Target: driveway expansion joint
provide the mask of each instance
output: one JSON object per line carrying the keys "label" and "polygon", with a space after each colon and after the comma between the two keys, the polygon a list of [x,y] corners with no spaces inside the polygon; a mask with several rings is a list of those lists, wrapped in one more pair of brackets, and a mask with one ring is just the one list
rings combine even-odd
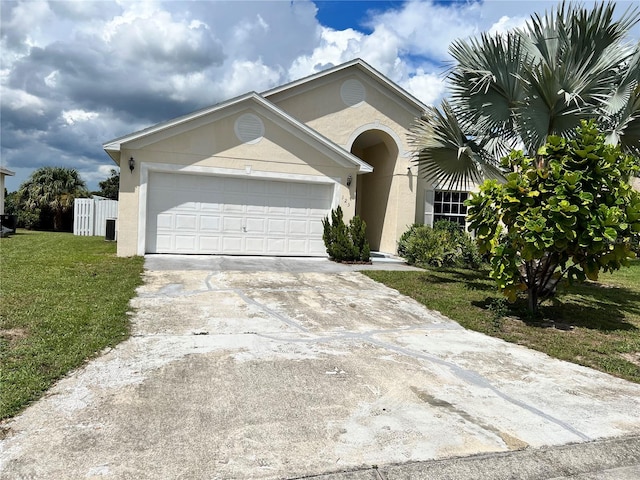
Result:
{"label": "driveway expansion joint", "polygon": [[[43,399],[3,426],[14,432],[0,441],[0,478],[150,478],[212,478],[239,479],[310,478],[321,480],[469,479],[474,478],[537,480],[606,470],[631,471],[640,464],[640,386],[468,330],[356,272],[264,271],[244,258],[240,263],[253,267],[244,271],[231,270],[237,260],[225,259],[228,270],[217,271],[210,263],[216,260],[179,258],[180,264],[192,267],[149,269],[131,307],[133,336],[58,382]],[[300,271],[305,262],[277,261],[278,267],[287,264]],[[151,264],[168,266],[173,260],[155,256]],[[588,438],[611,439],[584,443]]]}

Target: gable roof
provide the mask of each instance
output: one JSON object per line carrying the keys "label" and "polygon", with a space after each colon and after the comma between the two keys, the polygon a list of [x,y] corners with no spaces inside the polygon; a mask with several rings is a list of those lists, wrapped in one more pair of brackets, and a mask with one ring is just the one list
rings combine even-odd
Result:
{"label": "gable roof", "polygon": [[103,144],[103,149],[119,166],[121,149],[123,144],[142,139],[161,132],[167,132],[172,129],[183,131],[198,127],[203,123],[209,123],[217,119],[234,113],[250,104],[263,110],[268,118],[321,151],[338,163],[347,167],[357,167],[359,172],[368,173],[373,171],[373,167],[339,146],[330,140],[288,114],[256,92],[251,92],[235,98],[152,126],[147,128],[109,141]]}
{"label": "gable roof", "polygon": [[350,61],[331,68],[288,83],[263,92],[261,95],[266,98],[282,95],[286,98],[288,91],[291,92],[298,87],[300,87],[330,76],[338,72],[344,72],[351,70],[362,72],[383,90],[392,94],[395,98],[400,100],[407,104],[414,109],[417,115],[422,115],[428,108],[428,106],[376,70],[360,58],[357,58]]}

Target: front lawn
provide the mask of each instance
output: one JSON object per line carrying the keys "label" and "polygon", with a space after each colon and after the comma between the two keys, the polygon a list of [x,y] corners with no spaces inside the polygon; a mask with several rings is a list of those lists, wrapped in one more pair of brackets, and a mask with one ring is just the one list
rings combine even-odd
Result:
{"label": "front lawn", "polygon": [[594,368],[640,384],[640,260],[635,260],[631,266],[611,274],[601,274],[599,281],[563,288],[555,300],[542,304],[539,318],[531,318],[526,311],[526,304],[523,300],[511,305],[503,301],[487,271],[476,271],[460,269],[430,269],[420,272],[369,271],[364,274],[415,299],[431,309],[437,310],[467,328],[535,349],[554,357]]}
{"label": "front lawn", "polygon": [[38,398],[59,378],[108,346],[113,346],[129,336],[128,302],[135,294],[135,288],[141,284],[143,258],[119,258],[115,256],[115,243],[106,242],[100,237],[80,237],[67,233],[35,232],[19,230],[17,234],[0,240],[0,419],[13,415]]}

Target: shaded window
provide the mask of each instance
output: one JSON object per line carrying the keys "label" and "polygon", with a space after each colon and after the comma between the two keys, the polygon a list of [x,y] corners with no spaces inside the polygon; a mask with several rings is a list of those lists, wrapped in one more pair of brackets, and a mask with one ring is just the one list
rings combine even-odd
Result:
{"label": "shaded window", "polygon": [[458,223],[464,228],[466,219],[467,208],[464,204],[468,197],[468,192],[459,192],[436,190],[434,193],[434,215],[433,219],[434,223],[440,220],[447,220]]}

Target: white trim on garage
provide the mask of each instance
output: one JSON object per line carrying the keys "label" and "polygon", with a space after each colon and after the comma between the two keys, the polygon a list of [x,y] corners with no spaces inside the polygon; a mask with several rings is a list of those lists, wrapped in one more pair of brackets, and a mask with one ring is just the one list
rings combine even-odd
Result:
{"label": "white trim on garage", "polygon": [[333,186],[333,192],[331,208],[336,208],[339,203],[340,178],[322,176],[260,171],[255,171],[248,165],[243,169],[234,169],[215,167],[209,167],[189,165],[161,164],[141,162],[140,169],[139,206],[137,255],[144,255],[146,251],[147,209],[149,176],[150,172],[169,173],[195,174],[222,177],[246,178],[268,180],[274,180],[290,182],[324,184]]}

